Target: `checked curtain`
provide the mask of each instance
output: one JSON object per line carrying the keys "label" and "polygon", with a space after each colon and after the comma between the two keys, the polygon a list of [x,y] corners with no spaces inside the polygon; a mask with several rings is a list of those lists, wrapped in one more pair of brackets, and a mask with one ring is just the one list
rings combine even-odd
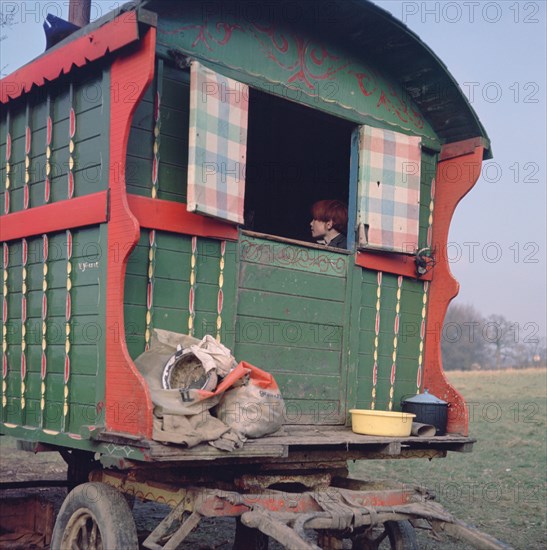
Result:
{"label": "checked curtain", "polygon": [[243,223],[246,153],[248,118],[248,86],[221,75],[195,61],[191,65],[190,102],[189,156],[188,169],[188,211],[207,215],[235,223]]}
{"label": "checked curtain", "polygon": [[418,247],[421,150],[421,141],[419,137],[409,136],[393,131],[365,126],[360,127],[359,154],[358,209],[359,247],[406,253],[414,253]]}

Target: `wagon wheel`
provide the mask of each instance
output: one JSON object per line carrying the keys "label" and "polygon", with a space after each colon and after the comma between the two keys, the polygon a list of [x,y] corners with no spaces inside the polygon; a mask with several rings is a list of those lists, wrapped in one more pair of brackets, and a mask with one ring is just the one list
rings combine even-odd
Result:
{"label": "wagon wheel", "polygon": [[382,549],[401,550],[420,550],[417,541],[415,531],[409,521],[388,521],[381,525],[373,527],[365,532],[358,535],[353,539],[352,550],[378,550]]}
{"label": "wagon wheel", "polygon": [[62,550],[106,550],[115,549],[138,550],[138,542],[136,528],[132,515],[125,499],[117,490],[102,483],[90,482],[78,486],[71,491],[64,501],[57,517],[52,536],[51,548]]}
{"label": "wagon wheel", "polygon": [[257,529],[248,527],[243,524],[239,518],[236,518],[236,529],[233,550],[268,550],[269,537]]}

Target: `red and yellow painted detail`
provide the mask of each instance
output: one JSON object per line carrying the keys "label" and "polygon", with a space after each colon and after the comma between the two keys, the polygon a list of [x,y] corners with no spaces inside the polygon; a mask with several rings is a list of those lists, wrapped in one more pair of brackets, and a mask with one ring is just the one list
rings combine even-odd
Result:
{"label": "red and yellow painted detail", "polygon": [[[51,174],[51,162],[52,148],[53,126],[52,117],[48,114],[47,118],[46,127],[46,153],[45,176],[44,201],[46,205],[50,202],[51,192],[51,184],[50,180]],[[48,112],[50,108],[50,100],[48,96]]]}
{"label": "red and yellow painted detail", "polygon": [[161,123],[160,114],[161,97],[158,90],[155,95],[154,112],[154,127],[153,134],[154,138],[153,149],[152,178],[152,184],[151,195],[153,199],[157,199],[158,189],[159,156]]}
{"label": "red and yellow painted detail", "polygon": [[30,158],[32,137],[31,130],[30,126],[28,124],[30,117],[30,109],[28,103],[26,108],[27,114],[27,125],[25,129],[25,171],[23,191],[23,209],[28,209],[30,200],[29,186],[30,178]]}
{"label": "red and yellow painted detail", "polygon": [[72,264],[73,240],[71,230],[66,230],[66,254],[67,258],[66,273],[66,292],[65,315],[65,353],[64,370],[63,409],[63,431],[66,431],[68,420],[69,405],[68,405],[70,373],[71,369],[70,357],[71,345],[71,327],[72,305]]}
{"label": "red and yellow painted detail", "polygon": [[20,401],[21,405],[21,410],[24,411],[26,404],[26,375],[27,371],[26,342],[26,331],[27,309],[27,273],[28,251],[28,244],[26,239],[22,239],[22,280],[21,303],[21,356],[20,365],[21,387],[21,397]]}
{"label": "red and yellow painted detail", "polygon": [[377,277],[376,303],[375,326],[374,350],[373,353],[373,372],[371,402],[371,409],[374,411],[377,392],[376,388],[378,379],[378,362],[379,340],[381,309],[382,276],[382,272],[378,272]]}
{"label": "red and yellow painted detail", "polygon": [[10,210],[11,176],[11,166],[10,164],[12,147],[11,142],[11,135],[9,129],[10,116],[8,112],[7,118],[6,125],[8,129],[6,137],[6,151],[5,156],[6,164],[5,168],[6,172],[5,186],[4,201],[4,214],[8,215]]}
{"label": "red and yellow painted detail", "polygon": [[[9,247],[7,243],[3,243],[3,269],[2,282],[3,286],[2,299],[2,317],[3,321],[2,334],[2,408],[5,410],[7,406],[7,385],[8,363],[7,354],[8,350],[7,335],[8,307],[8,281],[9,273],[8,269],[9,265]],[[2,421],[4,418],[2,415]]]}
{"label": "red and yellow painted detail", "polygon": [[221,341],[222,319],[222,314],[224,298],[223,292],[224,280],[225,257],[226,247],[226,242],[225,240],[221,242],[219,268],[219,275],[218,284],[219,288],[217,298],[217,309],[216,332],[216,340],[220,342]]}
{"label": "red and yellow painted detail", "polygon": [[41,363],[40,376],[41,380],[40,399],[41,421],[41,426],[44,426],[45,414],[46,385],[47,365],[47,321],[48,303],[47,299],[48,281],[48,270],[49,242],[48,237],[45,233],[43,236],[43,250],[42,254],[43,260],[43,264],[42,299],[42,339],[41,346],[42,350],[41,357]]}
{"label": "red and yellow painted detail", "polygon": [[145,330],[145,351],[149,350],[150,346],[152,326],[152,313],[153,303],[154,281],[154,275],[156,252],[156,230],[151,230],[149,234],[148,268],[147,273],[148,280],[147,283],[146,309]]}
{"label": "red and yellow painted detail", "polygon": [[193,235],[191,242],[191,259],[190,272],[189,305],[188,330],[188,334],[192,336],[194,335],[195,307],[195,289],[196,277],[197,255],[197,237]]}
{"label": "red and yellow painted detail", "polygon": [[[76,115],[73,107],[71,107],[69,114],[69,151],[68,182],[67,198],[72,199],[74,195],[75,184],[74,183],[74,164],[75,141],[74,141],[76,130]],[[71,84],[71,98],[73,88]]]}

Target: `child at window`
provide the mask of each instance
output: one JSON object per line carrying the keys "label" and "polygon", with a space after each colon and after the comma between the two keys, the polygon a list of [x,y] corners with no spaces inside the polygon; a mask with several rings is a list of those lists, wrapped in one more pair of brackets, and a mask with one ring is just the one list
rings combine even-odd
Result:
{"label": "child at window", "polygon": [[313,204],[311,211],[312,219],[310,226],[312,238],[319,243],[330,247],[347,248],[347,240],[346,235],[348,219],[348,211],[347,207],[343,202],[336,200],[322,200]]}

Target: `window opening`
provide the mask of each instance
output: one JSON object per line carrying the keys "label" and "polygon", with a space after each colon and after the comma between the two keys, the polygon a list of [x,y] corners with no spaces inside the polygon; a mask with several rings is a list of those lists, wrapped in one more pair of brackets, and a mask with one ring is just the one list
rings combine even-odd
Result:
{"label": "window opening", "polygon": [[348,203],[349,195],[351,137],[356,125],[345,120],[270,94],[250,88],[245,200],[245,228],[251,231],[313,243],[310,229],[311,207],[317,200],[334,199]]}

